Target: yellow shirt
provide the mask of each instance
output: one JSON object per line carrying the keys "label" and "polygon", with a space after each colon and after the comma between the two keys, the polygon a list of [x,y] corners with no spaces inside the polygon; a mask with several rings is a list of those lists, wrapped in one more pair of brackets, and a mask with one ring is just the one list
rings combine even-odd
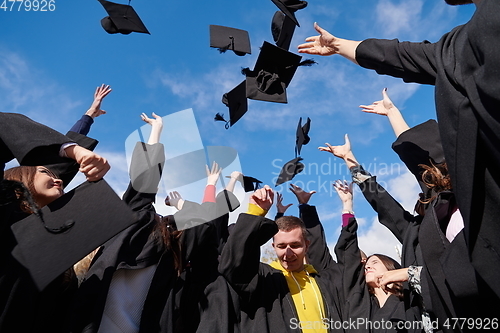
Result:
{"label": "yellow shirt", "polygon": [[316,281],[310,274],[318,272],[310,265],[304,265],[304,270],[297,272],[290,272],[284,269],[278,261],[274,261],[270,265],[274,268],[282,271],[286,279],[298,316],[298,321],[292,325],[302,328],[303,332],[313,333],[311,332],[323,333],[327,333],[327,327],[322,323],[325,317],[325,313],[322,295]]}

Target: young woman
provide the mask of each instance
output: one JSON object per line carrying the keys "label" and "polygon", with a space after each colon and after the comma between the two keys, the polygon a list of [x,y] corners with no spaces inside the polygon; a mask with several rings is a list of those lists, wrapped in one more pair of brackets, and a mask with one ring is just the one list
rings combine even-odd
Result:
{"label": "young woman", "polygon": [[[62,330],[61,320],[65,315],[71,291],[75,287],[70,276],[63,274],[53,281],[42,291],[38,290],[26,268],[11,254],[18,243],[10,227],[16,223],[62,196],[64,182],[51,171],[56,170],[67,182],[79,169],[84,172],[89,180],[99,180],[110,168],[105,159],[84,148],[86,144],[95,145],[94,140],[81,136],[67,137],[20,114],[0,113],[0,209],[0,332],[20,332],[43,331],[58,332]],[[4,164],[14,158],[22,165],[4,172]],[[61,153],[70,158],[62,158]],[[41,165],[51,165],[50,169]],[[80,144],[67,146],[76,142]]]}
{"label": "young woman", "polygon": [[[175,214],[163,217],[156,212],[154,204],[165,158],[163,145],[159,141],[163,126],[162,118],[154,114],[152,119],[142,113],[142,119],[152,126],[151,135],[147,143],[138,142],[131,158],[130,175],[131,181],[122,199],[136,214],[137,222],[101,246],[96,255],[78,290],[69,322],[71,332],[152,332],[195,331],[199,319],[198,308],[199,297],[203,287],[216,272],[218,253],[214,226],[209,222],[215,217],[215,187],[221,171],[217,164],[207,171],[207,184],[202,205],[184,200],[175,192],[170,193],[168,204],[180,209]],[[211,272],[204,268],[211,267]]]}
{"label": "young woman", "polygon": [[[387,272],[401,269],[401,265],[393,259],[383,254],[374,254],[363,260],[358,244],[357,233],[358,226],[353,212],[352,185],[345,182],[337,181],[334,186],[342,202],[342,231],[335,248],[337,259],[342,271],[343,289],[345,300],[345,305],[343,314],[344,320],[352,320],[358,323],[353,332],[416,332],[423,331],[416,326],[421,319],[418,312],[406,311],[403,294],[403,286],[399,281],[385,286],[380,285],[380,278]],[[412,322],[413,327],[409,329],[404,325],[408,322]]]}

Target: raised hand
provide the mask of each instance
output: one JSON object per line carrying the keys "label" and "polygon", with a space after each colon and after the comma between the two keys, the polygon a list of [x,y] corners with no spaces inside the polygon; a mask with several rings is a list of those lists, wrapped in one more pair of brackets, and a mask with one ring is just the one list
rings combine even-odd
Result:
{"label": "raised hand", "polygon": [[306,43],[298,45],[299,53],[305,53],[309,54],[326,56],[335,54],[340,52],[336,43],[338,39],[321,27],[315,22],[314,27],[320,35],[306,38]]}
{"label": "raised hand", "polygon": [[344,180],[345,181],[339,180],[337,180],[333,185],[339,197],[343,203],[350,203],[350,209],[347,210],[352,210],[353,191],[352,186],[352,182],[350,183]]}
{"label": "raised hand", "polygon": [[372,113],[387,116],[389,115],[391,111],[397,111],[399,110],[394,110],[395,106],[389,97],[387,93],[387,88],[382,89],[383,100],[377,101],[370,105],[362,105],[358,106],[363,110],[361,111],[368,113]]}
{"label": "raised hand", "polygon": [[148,144],[154,144],[159,143],[161,134],[163,127],[163,118],[157,115],[153,112],[152,114],[153,118],[154,119],[150,118],[144,113],[141,114],[141,119],[145,122],[151,125],[152,127],[150,135],[148,142]]}
{"label": "raised hand", "polygon": [[171,192],[170,192],[168,196],[165,199],[165,204],[168,206],[172,206],[176,208],[178,210],[182,209],[183,203],[184,203],[184,199],[182,197],[179,192],[175,191]]}
{"label": "raised hand", "polygon": [[267,185],[264,186],[264,187],[257,190],[250,196],[249,203],[252,204],[256,205],[263,209],[263,210],[268,211],[272,206],[274,199],[274,193],[272,189]]}
{"label": "raised hand", "polygon": [[301,204],[307,204],[313,194],[317,192],[316,191],[312,191],[308,192],[305,191],[301,188],[300,187],[293,184],[290,184],[290,188],[291,192],[295,194],[300,205]]}
{"label": "raised hand", "polygon": [[222,170],[215,161],[214,161],[210,170],[207,164],[206,166],[207,180],[207,185],[216,185],[217,182],[219,178],[220,174]]}
{"label": "raised hand", "polygon": [[345,144],[343,145],[336,146],[332,146],[328,143],[324,143],[328,146],[326,147],[318,147],[319,151],[324,151],[332,153],[335,156],[340,158],[345,159],[351,154],[352,154],[351,148],[351,144],[349,138],[347,134],[345,134]]}
{"label": "raised hand", "polygon": [[277,193],[277,202],[276,204],[277,212],[280,213],[284,214],[289,207],[293,205],[294,204],[289,204],[285,206],[285,205],[282,204],[283,198],[282,194],[278,192]]}
{"label": "raised hand", "polygon": [[102,110],[101,107],[102,100],[109,94],[112,90],[109,85],[106,85],[102,84],[101,86],[97,87],[95,92],[94,94],[94,98],[93,102],[90,107],[85,114],[93,118],[94,118],[106,113],[106,111]]}

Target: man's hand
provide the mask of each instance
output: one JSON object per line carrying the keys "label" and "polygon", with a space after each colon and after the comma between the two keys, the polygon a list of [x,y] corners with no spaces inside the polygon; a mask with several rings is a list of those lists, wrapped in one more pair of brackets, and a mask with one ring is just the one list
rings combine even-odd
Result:
{"label": "man's hand", "polygon": [[277,212],[280,213],[284,214],[289,207],[293,205],[294,204],[289,204],[285,206],[285,205],[282,204],[283,198],[282,194],[278,192],[277,193],[277,202],[276,204]]}
{"label": "man's hand", "polygon": [[249,203],[258,206],[267,212],[272,207],[274,199],[274,193],[272,189],[267,185],[266,185],[262,188],[257,190],[250,196]]}

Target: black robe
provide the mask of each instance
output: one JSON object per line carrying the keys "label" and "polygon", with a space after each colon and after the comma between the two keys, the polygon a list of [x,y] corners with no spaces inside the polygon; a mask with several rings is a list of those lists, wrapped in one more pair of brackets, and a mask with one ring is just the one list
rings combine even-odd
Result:
{"label": "black robe", "polygon": [[212,220],[215,204],[209,203],[199,204],[185,200],[184,207],[172,217],[181,225],[191,223],[195,226],[184,230],[180,239],[182,254],[183,270],[179,276],[174,266],[173,252],[167,250],[159,237],[154,237],[158,219],[153,203],[155,199],[157,186],[164,159],[162,144],[148,145],[138,143],[133,154],[131,166],[131,183],[122,198],[136,213],[137,222],[100,247],[74,299],[70,318],[68,323],[71,332],[97,332],[101,322],[108,292],[114,272],[120,269],[141,269],[157,264],[144,304],[141,316],[139,332],[193,332],[197,328],[199,320],[198,306],[203,291],[207,284],[215,278],[217,263],[217,254],[216,233],[214,225],[206,222]]}
{"label": "black robe", "polygon": [[[327,269],[333,267],[338,271],[334,275],[341,291],[339,293],[342,311],[342,319],[346,324],[345,332],[421,332],[417,329],[395,330],[397,323],[407,321],[416,322],[421,321],[419,304],[408,307],[394,295],[381,309],[367,289],[364,276],[364,266],[361,262],[361,258],[357,235],[357,222],[353,217],[347,226],[343,227],[335,248],[337,263],[333,260],[329,251],[322,225],[314,206],[306,205],[300,205],[300,216],[307,228],[309,235],[310,245],[307,258],[312,265],[321,269]],[[382,329],[372,330],[369,322],[373,323],[379,321],[376,325],[383,321],[392,321],[389,325],[382,325]]]}
{"label": "black robe", "polygon": [[[447,318],[468,317],[490,317],[496,313],[489,305],[491,294],[479,293],[477,279],[468,254],[463,231],[456,236],[451,243],[446,237],[445,232],[452,210],[456,206],[455,195],[448,191],[437,193],[432,192],[433,198],[426,208],[424,216],[414,216],[408,212],[384,189],[376,181],[376,177],[371,177],[360,184],[360,188],[366,199],[378,214],[379,221],[388,228],[403,245],[402,252],[402,266],[407,267],[411,265],[424,267],[421,272],[422,300],[418,296],[412,295],[406,308],[416,306],[421,302],[433,320],[437,320],[439,329],[446,331],[460,331],[457,327],[453,330],[446,326]],[[436,148],[439,141],[434,122],[429,121],[416,126],[401,134],[393,145],[393,149],[397,152],[401,159],[420,182],[423,190],[420,164],[430,165],[431,162],[440,162],[440,150]]]}
{"label": "black robe", "polygon": [[[232,230],[221,256],[219,267],[220,272],[239,295],[240,310],[239,314],[240,318],[239,329],[243,332],[301,332],[300,328],[296,325],[298,318],[295,306],[290,293],[286,279],[282,272],[266,264],[260,262],[260,246],[264,244],[279,230],[274,221],[261,217],[248,214],[240,214],[237,222]],[[328,322],[331,323],[329,331],[334,332],[344,330],[336,328],[333,323],[341,321],[341,309],[334,278],[331,270],[324,270],[313,275],[321,292]]]}
{"label": "black robe", "polygon": [[[19,210],[19,206],[15,203],[0,207],[0,332],[32,332],[36,331],[53,332],[61,332],[63,319],[66,315],[70,299],[76,287],[76,280],[71,280],[67,283],[62,283],[65,276],[60,276],[42,291],[38,291],[29,274],[12,256],[11,252],[17,243],[10,226],[28,215]],[[56,172],[67,184],[78,171],[78,166],[75,161],[58,156],[62,143],[76,142],[87,148],[95,148],[96,141],[76,133],[71,132],[65,136],[20,114],[0,113],[0,173],[3,179],[4,164],[16,157],[20,165],[46,165]]]}
{"label": "black robe", "polygon": [[[500,119],[498,115],[498,106],[500,102],[500,45],[498,38],[500,31],[500,0],[482,0],[470,21],[446,34],[436,43],[423,42],[419,43],[400,42],[396,40],[383,40],[369,39],[362,42],[356,50],[356,60],[363,67],[375,70],[379,73],[402,78],[406,82],[412,82],[435,85],[436,107],[442,142],[453,186],[461,213],[464,219],[464,235],[472,264],[479,275],[478,284],[481,293],[494,293],[500,298],[500,284],[496,281],[500,275],[500,227],[497,220],[500,215],[500,179],[498,173],[500,166]],[[495,300],[495,307],[500,308],[499,302]]]}

